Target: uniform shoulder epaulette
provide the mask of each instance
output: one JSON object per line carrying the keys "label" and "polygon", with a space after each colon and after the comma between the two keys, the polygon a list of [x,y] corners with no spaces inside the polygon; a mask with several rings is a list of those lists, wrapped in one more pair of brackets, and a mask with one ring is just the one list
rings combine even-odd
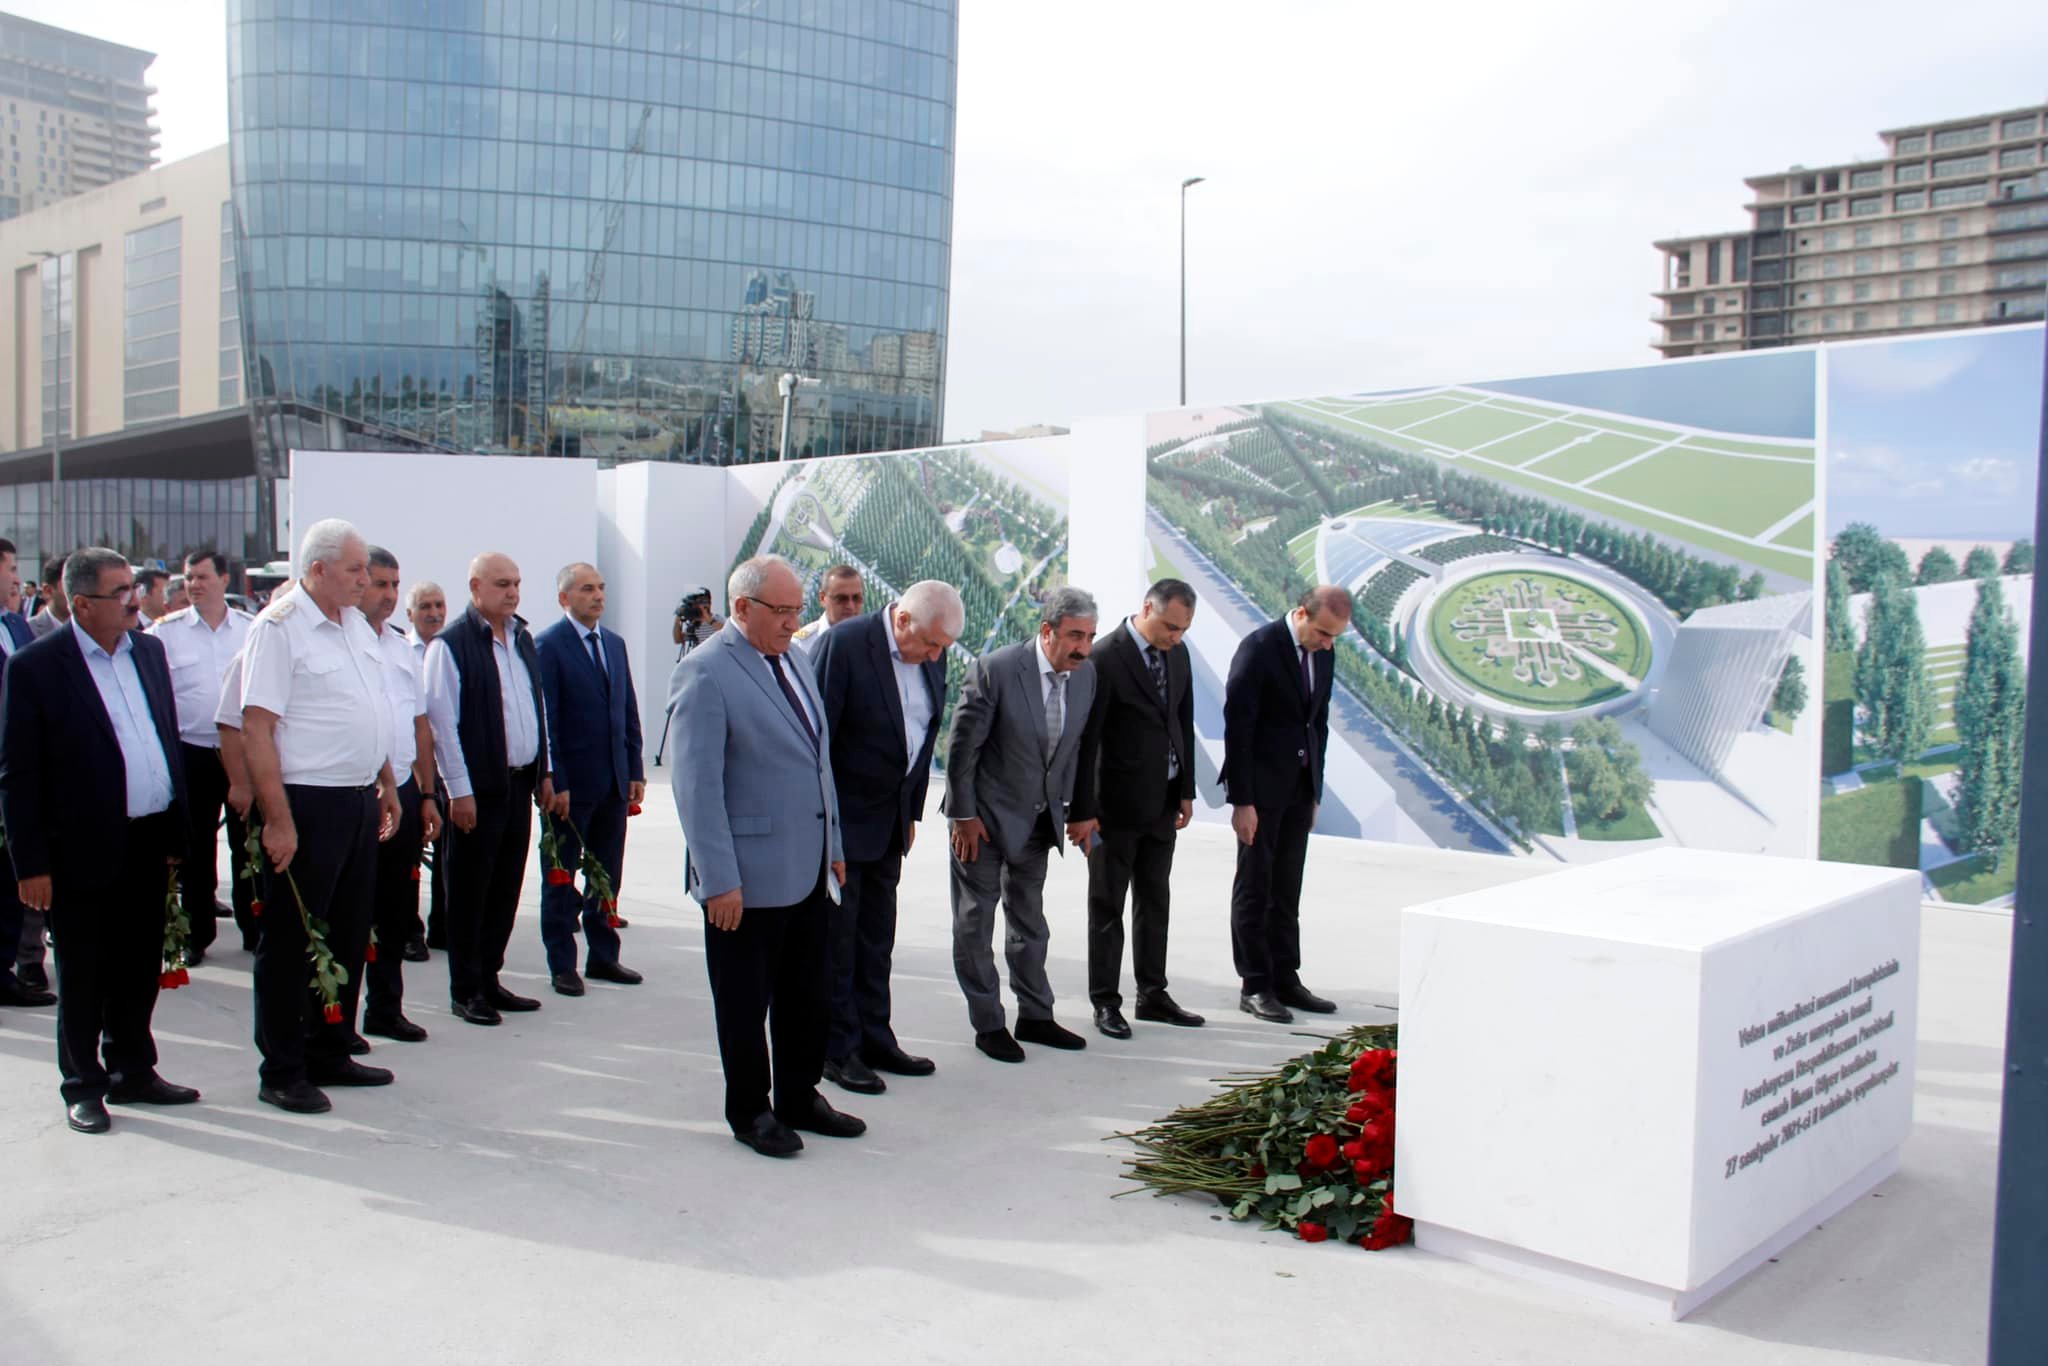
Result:
{"label": "uniform shoulder epaulette", "polygon": [[256,622],[274,621],[281,622],[288,619],[296,609],[297,603],[295,599],[287,597],[272,601],[257,615]]}
{"label": "uniform shoulder epaulette", "polygon": [[154,624],[158,626],[187,621],[195,615],[196,609],[189,606],[166,614]]}

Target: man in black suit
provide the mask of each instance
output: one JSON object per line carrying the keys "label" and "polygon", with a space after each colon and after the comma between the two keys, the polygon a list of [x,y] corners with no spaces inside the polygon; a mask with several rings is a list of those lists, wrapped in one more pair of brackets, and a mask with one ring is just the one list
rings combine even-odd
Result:
{"label": "man in black suit", "polygon": [[[44,988],[25,984],[16,979],[16,963],[26,917],[11,878],[0,877],[0,1005],[35,1008],[55,1005],[57,997]],[[0,611],[0,663],[37,638],[18,610]],[[0,539],[0,596],[11,596],[20,589],[17,567],[17,548],[11,540]]]}
{"label": "man in black suit", "polygon": [[162,645],[139,631],[133,574],[124,556],[110,549],[88,547],[68,558],[64,581],[73,609],[72,623],[21,649],[8,660],[0,690],[0,815],[22,905],[45,914],[57,945],[58,1057],[70,1128],[99,1134],[111,1127],[104,1101],[169,1105],[195,1102],[199,1092],[161,1079],[151,1025],[161,972],[168,873],[185,853],[184,786],[172,685]]}
{"label": "man in black suit", "polygon": [[1334,1012],[1334,1004],[1313,994],[1300,983],[1299,898],[1307,844],[1321,797],[1333,675],[1332,645],[1351,622],[1353,605],[1343,587],[1319,585],[1309,590],[1287,617],[1253,631],[1243,639],[1231,663],[1225,691],[1225,763],[1222,773],[1239,847],[1231,904],[1233,954],[1242,983],[1240,1010],[1279,1024],[1293,1020],[1289,1007],[1319,1013]]}
{"label": "man in black suit", "polygon": [[823,1076],[850,1091],[876,1095],[886,1088],[877,1070],[920,1077],[936,1070],[933,1061],[904,1053],[891,1029],[889,987],[902,859],[912,846],[926,799],[932,756],[946,692],[946,653],[965,625],[964,605],[955,587],[929,579],[910,586],[898,601],[880,612],[847,620],[827,631],[812,654],[827,721],[847,870],[841,905],[832,908],[827,950],[832,1015]]}
{"label": "man in black suit", "polygon": [[1166,965],[1171,871],[1177,832],[1191,821],[1195,791],[1193,709],[1189,651],[1181,641],[1193,618],[1197,596],[1186,582],[1168,577],[1150,586],[1139,613],[1097,641],[1094,652],[1098,684],[1083,740],[1072,820],[1099,820],[1100,843],[1089,855],[1088,929],[1090,994],[1097,1030],[1111,1038],[1130,1038],[1131,1028],[1121,1012],[1120,975],[1125,940],[1123,913],[1126,890],[1132,895],[1131,932],[1139,1020],[1186,1026],[1202,1026],[1204,1017],[1180,1008],[1167,993]]}

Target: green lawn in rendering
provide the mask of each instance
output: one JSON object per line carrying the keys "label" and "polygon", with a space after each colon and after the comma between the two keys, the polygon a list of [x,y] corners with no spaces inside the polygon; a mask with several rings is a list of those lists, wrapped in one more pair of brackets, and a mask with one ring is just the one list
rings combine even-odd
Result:
{"label": "green lawn in rendering", "polygon": [[1621,815],[1610,820],[1595,820],[1590,817],[1586,799],[1576,784],[1571,791],[1578,838],[1587,840],[1622,841],[1656,839],[1661,833],[1646,811],[1636,808],[1624,807]]}
{"label": "green lawn in rendering", "polygon": [[1824,860],[1911,869],[1919,867],[1921,804],[1921,783],[1918,778],[1906,777],[1893,781],[1878,781],[1846,795],[1828,797],[1822,803],[1820,825],[1820,857]]}
{"label": "green lawn in rendering", "polygon": [[[1546,649],[1553,668],[1567,656],[1556,644],[1545,647],[1530,640],[1539,630],[1571,625],[1574,619],[1559,611],[1598,611],[1613,621],[1614,650],[1598,654],[1604,661],[1638,679],[1646,676],[1652,656],[1648,639],[1632,615],[1602,591],[1581,580],[1548,573],[1508,572],[1484,575],[1460,585],[1439,597],[1431,610],[1429,625],[1434,652],[1446,667],[1483,695],[1542,710],[1571,710],[1622,695],[1624,689],[1609,676],[1580,662],[1584,677],[1575,680],[1559,676],[1547,687],[1532,676],[1527,682],[1514,677],[1515,656],[1488,655],[1487,644],[1492,637],[1524,641],[1524,654]],[[1453,623],[1476,609],[1491,595],[1517,585],[1526,585],[1541,592],[1547,607],[1541,610],[1511,609],[1499,627],[1485,630],[1477,639],[1461,640]]]}
{"label": "green lawn in rendering", "polygon": [[1845,772],[1854,766],[1854,652],[1840,651],[1825,656],[1823,688],[1822,775],[1832,775]]}
{"label": "green lawn in rendering", "polygon": [[1480,454],[1487,459],[1520,466],[1554,450],[1585,434],[1581,428],[1562,422],[1544,422],[1526,428],[1507,438],[1488,444]]}
{"label": "green lawn in rendering", "polygon": [[1407,429],[1406,435],[1436,442],[1457,450],[1465,450],[1528,429],[1533,421],[1527,414],[1507,412],[1482,406],[1474,406],[1460,409],[1438,418]]}
{"label": "green lawn in rendering", "polygon": [[1544,478],[1571,483],[1590,480],[1653,448],[1655,443],[1634,437],[1611,433],[1581,434],[1584,439],[1539,461],[1533,462],[1524,468]]}
{"label": "green lawn in rendering", "polygon": [[1755,536],[1815,499],[1816,474],[1812,464],[1754,460],[1675,448],[1660,452],[1596,482],[1599,492],[1681,512],[1684,516],[1741,535]]}
{"label": "green lawn in rendering", "polygon": [[1809,513],[1772,539],[1772,544],[1810,552],[1812,548],[1815,523],[1814,515]]}
{"label": "green lawn in rendering", "polygon": [[1996,870],[1990,870],[1988,858],[1980,854],[1934,870],[1928,876],[1946,901],[1968,904],[1981,904],[2012,893],[2016,888],[2017,850],[2008,847]]}

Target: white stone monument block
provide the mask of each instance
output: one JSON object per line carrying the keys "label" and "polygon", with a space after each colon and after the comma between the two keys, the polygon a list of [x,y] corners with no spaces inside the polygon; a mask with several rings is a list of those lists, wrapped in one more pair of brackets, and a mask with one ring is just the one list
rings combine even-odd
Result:
{"label": "white stone monument block", "polygon": [[1414,1219],[1419,1247],[1683,1317],[1893,1173],[1911,1121],[1921,885],[1914,872],[1670,847],[1409,908],[1403,913],[1396,1207]]}

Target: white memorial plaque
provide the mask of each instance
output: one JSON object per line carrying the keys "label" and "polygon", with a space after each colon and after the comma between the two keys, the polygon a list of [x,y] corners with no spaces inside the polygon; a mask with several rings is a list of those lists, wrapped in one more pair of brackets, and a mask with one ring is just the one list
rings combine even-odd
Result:
{"label": "white memorial plaque", "polygon": [[1668,848],[1406,909],[1402,916],[1400,1101],[1395,1196],[1421,1247],[1684,1316],[1894,1172],[1911,1121],[1920,889],[1917,874],[1888,869]]}

